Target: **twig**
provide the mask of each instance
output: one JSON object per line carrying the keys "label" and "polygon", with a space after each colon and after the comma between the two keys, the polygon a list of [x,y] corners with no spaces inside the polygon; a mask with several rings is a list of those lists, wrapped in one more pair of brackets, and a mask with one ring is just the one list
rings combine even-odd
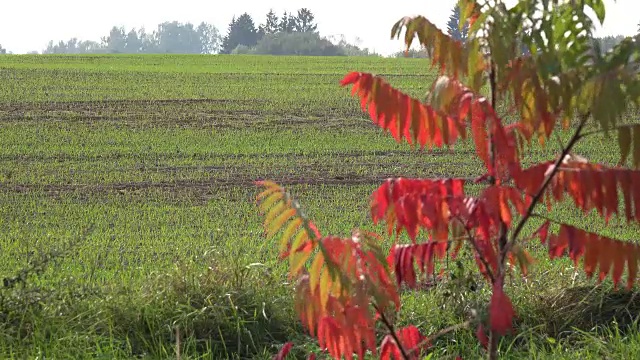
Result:
{"label": "twig", "polygon": [[534,217],[542,219],[550,222],[556,224],[561,225],[565,224],[560,221],[549,217],[547,216],[535,213],[533,213],[532,212],[531,217]]}
{"label": "twig", "polygon": [[[590,115],[590,112],[583,114],[580,122],[574,134],[555,163],[551,171],[547,176],[541,187],[532,199],[531,203],[526,212],[517,225],[514,231],[511,239],[507,245],[507,250],[512,247],[528,220],[531,216],[535,207],[542,198],[551,181],[560,169],[560,165],[565,158],[570,152],[572,148],[581,137],[581,131]],[[506,256],[506,250],[502,257]]]}
{"label": "twig", "polygon": [[474,248],[477,253],[480,260],[483,264],[490,279],[492,284],[495,280],[495,278],[490,266],[485,258],[481,252],[471,233],[469,229],[465,226],[465,230],[468,236],[469,241],[471,242]]}
{"label": "twig", "polygon": [[580,138],[584,138],[588,136],[599,134],[609,130],[609,131],[616,130],[622,128],[640,126],[640,123],[632,123],[630,124],[626,124],[615,126],[614,128],[610,129],[600,129],[592,131],[586,132],[580,135]]}
{"label": "twig", "polygon": [[463,328],[467,328],[471,323],[472,319],[465,321],[462,323],[450,326],[450,327],[443,329],[436,333],[428,337],[413,348],[408,352],[408,355],[411,355],[424,345],[430,344],[438,338],[449,333]]}
{"label": "twig", "polygon": [[180,334],[179,327],[176,327],[175,331],[176,333],[176,359],[179,360],[181,359],[180,339]]}
{"label": "twig", "polygon": [[410,360],[409,355],[404,348],[401,343],[395,331],[393,326],[386,317],[385,315],[374,302],[373,306],[380,316],[382,322],[388,330],[390,334],[396,343],[397,346],[402,355],[403,359]]}

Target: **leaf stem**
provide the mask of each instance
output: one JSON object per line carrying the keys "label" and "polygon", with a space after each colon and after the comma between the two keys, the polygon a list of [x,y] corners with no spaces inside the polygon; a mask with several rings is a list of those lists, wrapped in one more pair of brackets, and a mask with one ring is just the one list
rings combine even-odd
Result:
{"label": "leaf stem", "polygon": [[[582,136],[581,132],[591,113],[588,112],[582,115],[580,122],[576,130],[566,146],[561,153],[559,157],[556,161],[551,171],[547,176],[541,187],[532,199],[531,203],[526,212],[517,225],[513,233],[512,237],[507,246],[507,249],[511,248],[517,239],[520,233],[533,213],[534,209],[544,194],[551,181],[560,169],[560,165],[564,159],[570,152],[573,147]],[[504,255],[506,255],[506,250]]]}
{"label": "leaf stem", "polygon": [[588,136],[595,135],[609,131],[615,130],[623,128],[640,126],[640,123],[633,123],[629,124],[624,124],[613,127],[615,128],[609,129],[600,129],[592,131],[586,132],[580,135],[580,138],[584,138]]}
{"label": "leaf stem", "polygon": [[472,318],[461,323],[447,327],[434,334],[433,334],[422,341],[408,352],[408,355],[412,355],[416,351],[423,346],[433,343],[433,341],[442,336],[459,329],[466,328],[471,324]]}
{"label": "leaf stem", "polygon": [[487,261],[480,251],[480,250],[474,238],[469,229],[465,226],[465,230],[468,236],[468,238],[475,250],[478,255],[478,257],[486,269],[487,275],[491,281],[492,285],[495,280],[495,278],[491,268]]}
{"label": "leaf stem", "polygon": [[384,313],[374,302],[373,305],[374,309],[380,314],[380,318],[382,322],[388,330],[390,334],[396,343],[397,346],[402,355],[403,359],[408,360],[410,359],[409,355],[406,351],[401,343],[393,326]]}
{"label": "leaf stem", "polygon": [[551,223],[559,225],[566,225],[566,224],[558,220],[551,218],[547,216],[535,213],[533,213],[532,212],[531,217],[534,217],[542,219],[550,222]]}

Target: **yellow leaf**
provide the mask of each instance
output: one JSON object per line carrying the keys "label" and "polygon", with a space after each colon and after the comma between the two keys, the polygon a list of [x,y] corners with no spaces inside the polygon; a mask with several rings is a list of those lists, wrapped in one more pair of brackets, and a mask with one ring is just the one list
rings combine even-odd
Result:
{"label": "yellow leaf", "polygon": [[263,185],[266,188],[259,194],[258,194],[256,198],[258,201],[270,195],[275,192],[280,190],[279,186],[276,184],[272,182],[264,182]]}
{"label": "yellow leaf", "polygon": [[326,307],[328,300],[330,292],[331,281],[331,277],[327,268],[324,268],[321,275],[320,280],[320,293],[321,303],[322,309],[326,309]]}
{"label": "yellow leaf", "polygon": [[286,203],[282,202],[278,202],[268,213],[265,218],[264,222],[265,226],[269,226],[274,219],[283,211],[285,210]]}
{"label": "yellow leaf", "polygon": [[301,218],[296,218],[290,222],[284,232],[280,241],[279,250],[281,252],[285,250],[288,243],[291,238],[299,228],[303,221]]}
{"label": "yellow leaf", "polygon": [[527,276],[528,272],[529,266],[533,264],[534,260],[528,252],[519,245],[514,245],[511,250],[515,255],[518,262],[520,266],[523,276]]}
{"label": "yellow leaf", "polygon": [[289,256],[290,262],[290,273],[294,276],[298,274],[310,256],[311,252],[309,249],[304,251],[292,251],[290,257]]}
{"label": "yellow leaf", "polygon": [[275,235],[289,218],[290,218],[297,214],[295,209],[290,209],[283,212],[274,219],[268,226],[268,231],[266,237],[270,238]]}
{"label": "yellow leaf", "polygon": [[314,293],[319,282],[321,273],[324,262],[324,256],[320,252],[315,258],[312,264],[309,272],[310,278],[310,283],[311,293]]}
{"label": "yellow leaf", "polygon": [[292,244],[291,249],[292,252],[299,248],[302,244],[303,242],[308,241],[308,237],[306,231],[300,231],[296,236],[296,237]]}
{"label": "yellow leaf", "polygon": [[262,213],[266,213],[273,204],[284,197],[284,195],[282,192],[278,192],[273,194],[268,197],[263,201],[260,204],[259,209]]}

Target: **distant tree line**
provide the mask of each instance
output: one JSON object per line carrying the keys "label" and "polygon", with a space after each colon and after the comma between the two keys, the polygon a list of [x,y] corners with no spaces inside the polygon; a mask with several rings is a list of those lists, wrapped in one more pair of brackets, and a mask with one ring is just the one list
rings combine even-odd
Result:
{"label": "distant tree line", "polygon": [[607,36],[593,39],[599,44],[600,48],[601,53],[605,53],[609,51],[618,44],[625,38],[625,36],[619,35],[615,36]]}
{"label": "distant tree line", "polygon": [[[166,22],[159,24],[155,30],[148,32],[143,28],[137,30],[114,26],[107,35],[96,41],[73,38],[66,41],[50,41],[42,54],[83,54],[96,53],[157,54],[162,53],[185,54],[250,54],[293,55],[335,55],[366,56],[375,55],[367,49],[360,49],[357,45],[350,44],[343,39],[335,43],[319,35],[314,15],[309,9],[303,8],[294,13],[285,13],[279,18],[272,9],[266,15],[265,22],[257,26],[248,12],[233,18],[224,37],[214,25],[203,22],[196,26],[192,23]],[[0,53],[5,50],[0,47]]]}
{"label": "distant tree line", "polygon": [[279,18],[272,9],[268,12],[264,23],[256,26],[254,20],[248,13],[244,13],[237,18],[234,17],[228,27],[227,34],[222,40],[221,53],[226,54],[257,54],[280,55],[350,56],[370,56],[377,55],[366,49],[361,49],[357,46],[346,42],[343,37],[338,43],[334,43],[325,37],[321,37],[317,30],[314,14],[308,9],[300,8],[296,14],[284,12]]}
{"label": "distant tree line", "polygon": [[220,36],[215,26],[203,22],[197,27],[190,23],[185,24],[176,21],[160,23],[154,32],[147,33],[144,28],[139,30],[133,29],[127,30],[123,27],[113,27],[107,36],[102,37],[100,42],[87,40],[83,41],[73,38],[67,41],[60,41],[56,44],[51,40],[42,54],[75,54],[98,53],[126,53],[130,54],[145,53],[171,53],[194,54],[212,54],[218,51],[220,43]]}
{"label": "distant tree line", "polygon": [[[123,27],[113,27],[107,36],[102,37],[100,41],[82,40],[75,38],[59,42],[50,41],[42,54],[126,53],[131,54],[152,53],[197,54],[258,54],[281,55],[358,56],[381,56],[365,48],[346,42],[343,35],[339,41],[320,36],[315,21],[315,16],[308,8],[300,8],[295,14],[284,12],[280,17],[271,9],[266,15],[265,22],[256,26],[252,16],[245,12],[230,22],[225,36],[222,36],[214,25],[203,22],[196,26],[190,23],[166,22],[159,24],[155,30],[149,33],[144,28],[127,30]],[[447,25],[447,33],[455,39],[466,42],[469,28],[468,22],[459,27],[461,14],[459,7],[455,5],[452,10]],[[621,35],[595,38],[603,52],[609,51],[625,37]],[[393,57],[408,57],[423,58],[427,57],[426,50],[421,49],[412,49],[407,53],[401,51],[391,55]],[[10,53],[0,45],[0,54]],[[529,50],[523,44],[522,51],[525,55]],[[637,30],[640,34],[640,23]]]}

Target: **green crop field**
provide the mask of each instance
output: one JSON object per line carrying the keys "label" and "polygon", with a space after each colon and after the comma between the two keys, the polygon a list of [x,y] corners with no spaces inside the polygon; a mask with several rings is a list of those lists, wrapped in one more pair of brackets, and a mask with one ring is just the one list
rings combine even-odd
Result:
{"label": "green crop field", "polygon": [[[318,349],[297,323],[286,266],[277,263],[277,244],[265,242],[255,202],[254,180],[271,179],[288,186],[323,232],[347,236],[354,227],[368,228],[386,235],[383,226],[373,226],[368,215],[369,194],[389,176],[444,177],[480,175],[481,165],[468,141],[447,150],[419,151],[395,141],[372,124],[348,89],[339,87],[339,80],[351,70],[375,72],[411,95],[422,97],[435,77],[427,61],[416,59],[238,56],[1,56],[0,61],[0,277],[6,279],[0,293],[0,358],[175,358],[178,347],[182,358],[270,358],[287,339],[295,341],[297,355]],[[640,298],[623,291],[613,292],[608,281],[597,287],[567,259],[550,261],[543,246],[532,241],[530,246],[538,261],[526,281],[514,276],[509,287],[518,316],[517,333],[504,339],[500,350],[509,358],[584,358],[631,359],[640,356],[640,334],[635,322],[640,306]],[[399,324],[415,323],[426,335],[464,320],[469,310],[488,300],[488,291],[477,276],[464,275],[480,284],[443,283],[424,291],[404,292],[404,306],[398,316]],[[614,217],[607,228],[596,214],[580,214],[568,204],[547,215],[617,238],[638,241],[640,230]],[[435,358],[477,358],[481,353],[472,328],[440,337],[435,344]],[[593,135],[578,146],[577,153],[593,160],[614,163],[618,160],[617,141]],[[552,158],[566,133],[543,148],[534,144],[528,151],[531,162]],[[463,271],[475,274],[474,263],[465,260]]]}

